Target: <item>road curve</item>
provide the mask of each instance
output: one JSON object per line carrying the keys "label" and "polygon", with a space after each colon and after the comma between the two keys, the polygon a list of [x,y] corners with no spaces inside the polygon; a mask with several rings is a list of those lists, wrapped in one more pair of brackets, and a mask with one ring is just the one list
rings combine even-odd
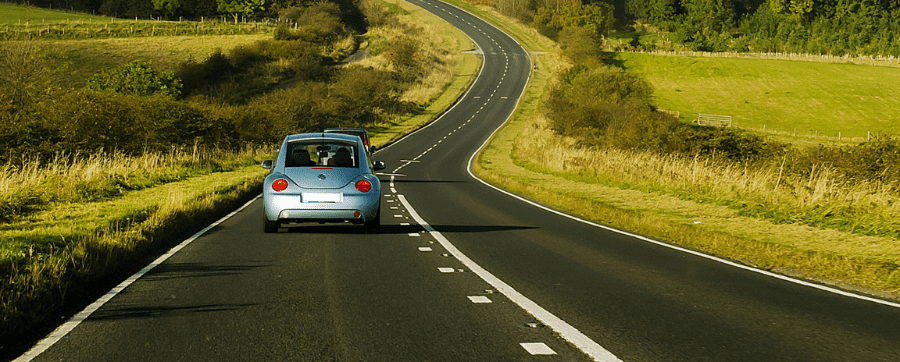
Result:
{"label": "road curve", "polygon": [[[900,308],[855,299],[777,279],[586,224],[531,205],[493,189],[472,178],[467,169],[469,158],[510,115],[527,81],[531,65],[527,53],[507,35],[455,7],[431,0],[413,2],[463,30],[477,43],[485,61],[480,75],[457,105],[439,120],[376,154],[393,172],[384,176],[383,232],[370,236],[352,225],[287,227],[277,234],[262,234],[260,201],[255,200],[195,238],[104,303],[57,341],[22,360],[51,361],[295,360],[300,361],[580,361],[584,360],[669,361],[897,361],[900,353]],[[506,287],[553,317],[536,314]],[[562,333],[553,318],[575,330]],[[588,340],[573,341],[572,332]],[[485,280],[484,271],[500,282]],[[593,343],[602,350],[584,350]]]}

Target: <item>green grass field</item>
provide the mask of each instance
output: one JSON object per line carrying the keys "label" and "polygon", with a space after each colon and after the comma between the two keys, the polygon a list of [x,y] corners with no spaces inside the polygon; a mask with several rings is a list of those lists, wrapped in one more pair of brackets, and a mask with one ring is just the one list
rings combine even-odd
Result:
{"label": "green grass field", "polygon": [[60,85],[76,87],[84,86],[87,78],[96,73],[136,60],[149,61],[156,70],[173,72],[180,64],[190,59],[201,61],[220,48],[225,53],[238,46],[247,45],[263,40],[271,39],[271,35],[263,34],[248,34],[244,35],[176,36],[78,40],[51,40],[35,42],[50,54],[56,54],[67,63],[67,70],[59,75]]}
{"label": "green grass field", "polygon": [[857,140],[865,140],[869,132],[900,133],[900,93],[896,92],[896,85],[900,83],[900,68],[780,60],[668,56],[634,53],[618,53],[618,59],[628,71],[638,74],[651,83],[655,91],[655,104],[658,108],[680,112],[682,119],[688,121],[696,119],[698,113],[730,115],[737,127],[780,132],[784,134],[802,136],[852,137]]}
{"label": "green grass field", "polygon": [[27,23],[36,24],[47,23],[88,22],[109,22],[111,18],[102,16],[94,16],[86,14],[45,9],[34,7],[0,3],[0,24],[23,24]]}

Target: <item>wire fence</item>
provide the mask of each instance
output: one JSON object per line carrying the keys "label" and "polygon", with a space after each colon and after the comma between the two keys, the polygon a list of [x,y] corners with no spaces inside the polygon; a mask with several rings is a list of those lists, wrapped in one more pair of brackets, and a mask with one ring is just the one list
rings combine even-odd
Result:
{"label": "wire fence", "polygon": [[675,51],[661,51],[627,50],[623,49],[617,51],[667,56],[703,57],[714,58],[762,59],[803,61],[829,63],[848,63],[864,65],[884,66],[891,67],[900,67],[900,58],[893,56],[848,55],[840,56],[802,53],[786,53],[738,52],[700,52],[683,50]]}
{"label": "wire fence", "polygon": [[256,19],[240,18],[236,21],[233,17],[221,16],[219,17],[202,17],[198,19],[190,19],[164,20],[160,18],[144,19],[136,18],[130,19],[112,18],[99,20],[94,18],[61,21],[57,20],[33,19],[12,24],[0,24],[0,40],[75,39],[164,36],[219,35],[228,35],[269,33],[282,23],[295,28],[296,24],[281,19],[273,18]]}

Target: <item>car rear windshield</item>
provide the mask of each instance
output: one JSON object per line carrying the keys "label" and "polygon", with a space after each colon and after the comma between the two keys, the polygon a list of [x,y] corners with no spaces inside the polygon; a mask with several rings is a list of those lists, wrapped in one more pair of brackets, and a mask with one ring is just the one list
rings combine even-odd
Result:
{"label": "car rear windshield", "polygon": [[357,155],[357,144],[338,140],[304,140],[302,141],[292,142],[288,144],[285,156],[285,167],[314,167],[318,166],[327,167],[350,167],[359,168],[359,162]]}

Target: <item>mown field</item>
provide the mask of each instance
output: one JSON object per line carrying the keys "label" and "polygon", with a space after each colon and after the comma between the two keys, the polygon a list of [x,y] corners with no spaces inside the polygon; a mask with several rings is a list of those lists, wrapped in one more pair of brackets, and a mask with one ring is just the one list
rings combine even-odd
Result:
{"label": "mown field", "polygon": [[2,3],[0,3],[0,24],[23,24],[28,22],[36,24],[43,23],[91,22],[110,21],[110,17],[99,16],[39,8],[30,6],[24,6]]}
{"label": "mown field", "polygon": [[732,115],[735,126],[804,139],[819,136],[819,142],[828,142],[839,137],[865,141],[870,132],[900,134],[900,93],[896,92],[896,84],[900,83],[900,68],[783,60],[667,56],[638,53],[617,53],[617,60],[630,72],[638,74],[652,84],[655,92],[654,102],[657,108],[680,112],[681,118],[687,121],[696,119],[698,113]]}

